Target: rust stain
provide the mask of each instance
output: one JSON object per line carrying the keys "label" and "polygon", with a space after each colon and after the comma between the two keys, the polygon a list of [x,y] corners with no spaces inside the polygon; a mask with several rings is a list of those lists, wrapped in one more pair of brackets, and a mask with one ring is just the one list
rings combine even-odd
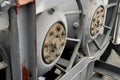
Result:
{"label": "rust stain", "polygon": [[16,0],[16,4],[18,5],[15,6],[20,7],[29,3],[33,2],[35,0]]}
{"label": "rust stain", "polygon": [[22,80],[28,80],[29,74],[29,72],[27,68],[26,68],[24,64],[22,66]]}
{"label": "rust stain", "polygon": [[18,13],[18,8],[15,6],[12,8],[15,9],[16,13],[17,15]]}
{"label": "rust stain", "polygon": [[17,15],[18,13],[18,11],[19,7],[23,6],[29,3],[34,2],[34,0],[16,0],[16,6],[15,4],[14,8],[16,12]]}
{"label": "rust stain", "polygon": [[33,77],[32,72],[27,69],[23,63],[22,70],[22,80],[29,80],[29,77]]}

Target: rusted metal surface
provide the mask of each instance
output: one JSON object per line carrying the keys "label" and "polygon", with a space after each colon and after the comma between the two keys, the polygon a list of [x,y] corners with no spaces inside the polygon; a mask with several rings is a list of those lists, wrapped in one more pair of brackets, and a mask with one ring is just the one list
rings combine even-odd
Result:
{"label": "rusted metal surface", "polygon": [[19,7],[23,6],[29,3],[34,2],[34,0],[16,0],[16,6],[15,4],[14,8],[16,12],[17,15],[18,13],[18,11]]}
{"label": "rusted metal surface", "polygon": [[35,0],[16,0],[16,6],[19,7],[25,5],[34,1]]}
{"label": "rusted metal surface", "polygon": [[27,69],[27,67],[25,67],[24,63],[22,66],[22,80],[28,80],[30,78],[28,77],[33,77],[32,72]]}
{"label": "rusted metal surface", "polygon": [[[12,65],[13,70],[12,73],[14,76],[13,75],[13,80],[37,80],[36,64],[37,62],[36,57],[35,46],[36,42],[35,37],[35,13],[36,15],[35,10],[36,12],[35,7],[35,3],[33,0],[27,1],[29,0],[25,0],[28,2],[26,3],[21,4],[21,0],[16,0],[16,3],[13,10],[14,11],[14,15],[11,16],[15,17],[11,19],[13,20],[12,22],[12,26],[14,26],[12,29],[12,34],[17,33],[19,34],[15,36],[13,36],[17,38],[16,40],[11,43],[18,44],[13,46],[16,46],[11,48],[13,51],[17,49],[14,48],[16,48],[21,52],[17,52],[19,54],[15,54],[14,56],[14,53],[16,53],[16,51],[14,52],[12,53],[12,59],[11,57],[13,64],[15,60],[14,60],[16,55],[18,55],[16,59],[17,62],[15,63],[18,63],[16,67],[16,65]],[[16,29],[13,31],[14,27]],[[18,5],[18,1],[20,1],[19,3]],[[29,27],[29,28],[27,27],[28,25]],[[29,19],[28,17],[29,15]],[[19,30],[18,28],[19,26]]]}
{"label": "rusted metal surface", "polygon": [[22,80],[28,80],[29,76],[29,72],[27,68],[26,68],[24,64],[22,66]]}

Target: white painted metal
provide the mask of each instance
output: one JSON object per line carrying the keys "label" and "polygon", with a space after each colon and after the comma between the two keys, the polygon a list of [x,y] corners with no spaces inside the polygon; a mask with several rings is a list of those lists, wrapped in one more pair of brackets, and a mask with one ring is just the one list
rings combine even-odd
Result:
{"label": "white painted metal", "polygon": [[38,14],[44,11],[54,7],[56,6],[64,3],[68,1],[66,0],[58,0],[60,1],[56,0],[36,0],[36,14]]}
{"label": "white painted metal", "polygon": [[[7,36],[11,38],[9,43],[9,38],[2,39],[1,34],[0,35],[0,44],[7,46],[7,49],[5,46],[5,50],[8,51],[8,54],[10,58],[11,62],[12,79],[15,80],[22,80],[24,75],[23,74],[23,68],[26,68],[26,72],[28,79],[33,80],[42,79],[46,79],[43,77],[39,77],[37,76],[42,76],[49,71],[54,67],[60,70],[57,72],[59,75],[57,79],[64,80],[86,80],[90,78],[92,76],[94,65],[95,60],[99,60],[101,56],[104,52],[109,44],[110,38],[109,34],[112,29],[113,23],[114,23],[114,18],[111,18],[113,21],[112,23],[107,22],[112,25],[109,26],[104,24],[103,27],[108,30],[108,34],[104,35],[102,35],[98,37],[99,34],[103,34],[103,28],[100,33],[95,35],[96,36],[92,36],[91,33],[90,29],[91,23],[96,12],[96,11],[99,7],[105,9],[105,13],[107,11],[106,9],[117,6],[117,3],[113,3],[108,5],[109,0],[56,0],[36,0],[36,7],[31,1],[29,4],[20,6],[21,5],[17,5],[17,10],[13,8],[14,6],[15,8],[15,3],[12,3],[12,8],[10,12],[10,18],[9,18],[8,13],[8,9],[10,5],[5,5],[9,3],[5,1],[2,5],[0,9],[4,11],[0,12],[0,31],[4,29],[8,31]],[[62,26],[62,30],[65,31],[65,43],[60,51],[60,56],[56,57],[54,60],[49,63],[49,61],[44,59],[46,57],[43,57],[45,53],[43,48],[45,40],[47,39],[50,44],[49,31],[55,30],[53,26],[57,23],[60,23]],[[70,59],[67,59],[63,57],[61,59],[61,54],[69,55],[70,52]],[[82,25],[83,20],[83,16],[81,19],[81,15],[83,15],[83,11],[85,16],[84,25]],[[100,18],[101,23],[104,23],[105,18]],[[93,49],[93,52],[95,49],[95,54],[91,54]],[[83,42],[81,46],[81,41],[83,37]],[[6,45],[6,41],[10,44]],[[15,0],[9,0],[14,2],[15,2]],[[0,0],[0,3],[2,3],[2,0]],[[9,25],[9,19],[11,23]],[[11,34],[8,36],[9,32]],[[54,42],[56,40],[53,40],[53,44]],[[10,30],[7,28],[10,27]],[[106,13],[104,14],[106,17]],[[58,33],[60,32],[56,32],[56,34]],[[54,37],[50,40],[54,39]],[[63,66],[65,67],[61,67],[61,65]],[[89,43],[92,42],[93,40],[93,43]],[[87,49],[90,48],[91,50]],[[81,5],[82,2],[82,7]],[[88,46],[91,45],[93,46]],[[1,63],[0,66],[2,65]],[[62,74],[60,73],[63,72]],[[82,9],[83,6],[83,10]]]}
{"label": "white painted metal", "polygon": [[[60,56],[53,62],[51,64],[47,64],[43,61],[42,54],[43,43],[47,33],[53,24],[58,23],[56,22],[61,22],[64,26],[66,33],[67,35],[67,26],[66,19],[64,13],[57,8],[55,8],[55,12],[53,14],[49,14],[48,11],[44,11],[44,12],[38,15],[37,16],[37,54],[38,58],[37,59],[38,63],[37,61],[38,67],[38,75],[41,75],[45,73],[51,69],[59,59],[60,57]],[[59,52],[61,52],[60,54],[61,56],[61,54],[63,50],[63,49]]]}
{"label": "white painted metal", "polygon": [[[86,6],[90,5],[89,6],[87,9],[85,16],[85,29],[84,33],[83,42],[82,41],[83,48],[82,48],[84,52],[87,56],[93,56],[96,52],[97,54],[97,50],[98,52],[102,49],[103,49],[104,46],[107,45],[107,41],[106,40],[108,39],[105,39],[111,36],[109,36],[112,28],[113,24],[112,24],[114,21],[111,21],[110,26],[106,26],[106,19],[109,17],[105,17],[109,14],[107,14],[108,8],[110,8],[116,5],[113,3],[114,4],[109,4],[105,5],[107,2],[106,3],[101,0],[91,0],[89,4]],[[91,25],[92,24],[93,24],[94,21],[95,23],[95,25],[92,25],[94,27],[99,25],[96,25],[97,22],[95,22],[97,19],[98,21],[98,18],[100,23],[102,20],[101,29],[101,31],[99,27],[99,30],[94,32],[95,29],[97,29],[97,28],[93,28],[92,30]],[[104,17],[99,19],[99,17],[94,15],[98,12],[96,12],[100,6],[101,8],[102,6],[103,10],[101,13],[99,10],[100,14],[102,14],[103,16]],[[83,6],[86,4],[84,3],[90,0],[85,0],[82,2],[84,2]],[[110,17],[114,19],[112,20],[114,20],[115,17],[111,15]],[[94,36],[93,36],[95,32],[99,32]],[[106,29],[106,33],[105,31]],[[91,34],[92,32],[92,36]],[[103,12],[105,13],[102,13]]]}

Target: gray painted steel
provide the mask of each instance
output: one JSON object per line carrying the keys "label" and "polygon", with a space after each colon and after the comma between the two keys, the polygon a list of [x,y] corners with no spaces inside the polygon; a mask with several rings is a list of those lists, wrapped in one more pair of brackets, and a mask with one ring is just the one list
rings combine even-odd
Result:
{"label": "gray painted steel", "polygon": [[[6,69],[7,75],[7,80],[22,80],[24,75],[23,76],[24,71],[23,73],[24,67],[28,73],[26,76],[27,76],[29,80],[38,80],[38,78],[49,71],[54,67],[60,71],[62,73],[59,73],[56,79],[57,80],[89,80],[94,73],[95,73],[94,70],[102,74],[112,75],[113,76],[117,79],[119,80],[119,72],[116,72],[120,70],[120,69],[114,66],[107,64],[103,62],[99,61],[102,55],[107,53],[104,53],[109,44],[113,44],[110,42],[113,38],[113,43],[119,43],[117,42],[119,31],[119,9],[118,11],[119,4],[118,6],[119,1],[117,0],[62,0],[36,0],[36,2],[31,2],[27,4],[20,6],[18,4],[17,9],[13,8],[16,7],[16,0],[0,0],[0,45],[2,45],[2,49],[5,55],[4,56],[1,52],[0,55],[3,55],[4,61],[8,66],[7,71]],[[52,25],[57,22],[61,22],[64,26],[66,31],[66,44],[65,48],[61,52],[61,56],[56,59],[52,64],[45,64],[42,59],[42,49],[43,43],[47,33]],[[90,31],[90,26],[95,12],[101,5],[105,10],[105,21],[103,26],[104,28],[103,34],[99,36],[91,36]],[[54,9],[56,11],[51,11]],[[109,66],[110,66],[110,68],[106,68]],[[111,34],[112,31],[112,36]]]}

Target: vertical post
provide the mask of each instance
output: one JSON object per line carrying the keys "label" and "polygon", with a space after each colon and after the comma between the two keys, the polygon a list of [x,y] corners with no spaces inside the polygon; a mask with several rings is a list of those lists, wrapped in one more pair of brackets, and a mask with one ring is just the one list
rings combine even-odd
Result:
{"label": "vertical post", "polygon": [[36,46],[35,39],[36,41],[35,32],[36,27],[35,24],[36,23],[35,16],[36,11],[35,8],[35,1],[31,0],[17,0],[15,1],[16,5],[14,6],[13,7],[10,12],[10,18],[11,20],[10,29],[11,35],[10,33],[11,52],[11,60],[12,72],[12,76],[13,80],[37,80],[37,73],[36,69],[37,65],[36,58],[37,56],[36,55],[35,44]]}

